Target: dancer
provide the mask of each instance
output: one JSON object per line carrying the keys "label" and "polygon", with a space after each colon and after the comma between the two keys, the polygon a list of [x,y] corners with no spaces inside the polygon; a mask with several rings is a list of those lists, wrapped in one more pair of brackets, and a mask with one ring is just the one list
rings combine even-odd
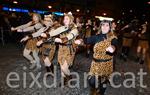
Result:
{"label": "dancer", "polygon": [[[23,37],[25,38],[21,40],[24,41],[25,41],[32,38],[40,38],[41,41],[41,39],[43,40],[47,40],[47,38],[41,38],[41,34],[48,31],[52,28],[56,26],[57,19],[55,15],[51,15],[51,14],[49,15],[44,15],[44,22],[43,20],[44,27],[43,27],[38,31],[34,33],[32,33],[32,34],[25,37]],[[42,52],[42,58],[44,62],[47,72],[48,72],[52,71],[53,73],[53,65],[52,67],[53,63],[51,66],[51,62],[54,56],[55,50],[55,45],[51,43],[48,42],[41,45],[43,46],[41,47],[40,48]]]}
{"label": "dancer", "polygon": [[132,22],[128,24],[121,29],[123,31],[124,29],[123,37],[122,48],[120,58],[124,60],[125,61],[127,61],[127,57],[128,58],[131,46],[132,46],[133,38],[137,33],[139,28],[138,25],[138,21],[139,20],[135,19],[131,21]]}
{"label": "dancer", "polygon": [[[41,68],[40,59],[38,55],[38,51],[40,50],[36,47],[36,42],[38,41],[37,38],[31,38],[33,39],[29,39],[27,42],[23,51],[23,56],[27,59],[29,60],[32,65],[31,64],[30,68],[35,68],[33,67],[37,66],[37,68]],[[33,33],[37,31],[41,28],[43,27],[42,20],[41,21],[41,16],[38,14],[37,13],[33,13],[32,16],[32,21],[31,21],[26,24],[16,27],[17,28],[12,27],[11,29],[12,31],[23,32],[28,32]],[[21,41],[22,41],[25,39],[23,38]]]}
{"label": "dancer", "polygon": [[84,44],[82,43],[89,44],[95,44],[93,50],[94,51],[93,58],[91,65],[91,67],[89,73],[88,81],[91,88],[91,94],[89,95],[104,95],[107,85],[109,78],[113,71],[113,55],[116,49],[117,41],[117,37],[114,35],[113,35],[111,27],[111,21],[107,18],[100,17],[100,20],[102,20],[100,25],[101,33],[97,35],[89,37],[90,38],[80,39],[75,41],[76,44]]}
{"label": "dancer", "polygon": [[[85,38],[90,37],[91,37],[92,27],[92,21],[89,19],[88,18],[86,25],[86,29]],[[87,44],[86,47],[86,57],[89,57],[90,51],[90,46],[92,46]]]}
{"label": "dancer", "polygon": [[[58,43],[59,43],[58,58],[58,62],[60,65],[61,71],[61,75],[64,80],[63,84],[60,85],[67,85],[67,83],[70,79],[71,77],[69,67],[71,67],[72,66],[76,51],[76,49],[74,47],[74,41],[78,35],[78,32],[77,27],[74,23],[73,20],[74,22],[74,18],[72,14],[73,13],[68,12],[70,13],[64,14],[64,21],[63,19],[64,26],[62,26],[56,29],[57,30],[52,30],[47,34],[42,34],[43,37],[51,37],[58,36],[59,34],[60,38],[55,38],[54,41]],[[39,44],[43,43],[42,42],[42,41],[38,43]]]}
{"label": "dancer", "polygon": [[137,57],[136,61],[140,64],[143,64],[146,56],[146,53],[149,47],[148,39],[147,28],[147,23],[146,21],[143,25],[142,23],[142,29],[140,33],[138,35],[139,38],[137,50]]}

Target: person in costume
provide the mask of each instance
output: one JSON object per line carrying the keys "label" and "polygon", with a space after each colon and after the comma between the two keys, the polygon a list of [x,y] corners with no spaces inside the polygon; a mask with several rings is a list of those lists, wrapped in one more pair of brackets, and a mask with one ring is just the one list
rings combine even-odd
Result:
{"label": "person in costume", "polygon": [[139,40],[138,41],[137,53],[137,57],[136,60],[139,64],[143,64],[146,56],[146,52],[147,52],[149,48],[148,35],[147,27],[147,23],[146,21],[143,25],[142,23],[142,29],[140,33],[138,35]]}
{"label": "person in costume", "polygon": [[[44,15],[44,19],[43,21],[44,27],[43,27],[38,31],[34,33],[32,33],[32,34],[25,37],[24,37],[23,41],[25,41],[32,38],[40,38],[41,41],[41,39],[43,40],[47,40],[47,38],[41,38],[41,34],[48,31],[53,28],[59,27],[60,26],[58,22],[57,24],[58,20],[55,15],[51,15],[51,14],[49,15]],[[53,73],[53,64],[51,64],[53,58],[55,53],[55,48],[56,48],[54,43],[49,42],[45,42],[45,44],[44,42],[40,48],[42,52],[42,59],[44,62],[47,72],[51,72],[52,71]]]}
{"label": "person in costume", "polygon": [[[55,37],[49,37],[51,38],[47,38],[43,40],[44,42],[42,45],[42,58],[45,64],[47,72],[51,72],[54,73],[54,64],[52,62],[55,55],[56,45],[54,41],[51,39],[55,39]],[[53,19],[53,23],[50,29],[47,31],[46,32],[55,30],[56,29],[60,27],[61,25],[59,22],[58,16],[57,18],[56,15],[53,15],[52,19],[53,17],[52,21]]]}
{"label": "person in costume", "polygon": [[[38,67],[36,68],[41,68],[40,59],[38,55],[38,51],[39,51],[36,45],[36,43],[38,40],[37,38],[34,38],[27,40],[27,42],[23,51],[23,56],[30,61],[31,65],[32,64],[30,68],[32,68],[36,66]],[[42,20],[41,21],[41,16],[39,14],[35,13],[33,13],[32,16],[32,21],[28,22],[28,23],[14,28],[13,26],[11,29],[12,31],[23,32],[28,32],[32,33],[36,32],[41,28],[43,27]],[[20,41],[22,42],[25,38],[24,38]]]}
{"label": "person in costume", "polygon": [[120,58],[124,60],[125,61],[127,61],[127,59],[129,55],[130,49],[132,45],[133,40],[133,36],[134,38],[135,36],[139,30],[139,24],[137,19],[133,19],[131,22],[131,23],[128,24],[121,29],[122,32],[123,30],[123,37],[122,48]]}
{"label": "person in costume", "polygon": [[[77,27],[73,21],[74,21],[74,17],[73,17],[72,13],[68,12],[70,13],[64,14],[64,19],[63,21],[64,25],[56,29],[50,31],[46,34],[44,33],[40,36],[46,37],[50,37],[48,38],[54,37],[59,35],[59,38],[52,39],[55,41],[53,42],[59,43],[58,58],[58,63],[60,64],[61,72],[61,76],[62,76],[64,80],[64,84],[67,85],[66,83],[68,82],[71,77],[69,67],[71,67],[73,63],[76,51],[75,44],[74,46],[74,41],[78,35],[78,31]],[[43,41],[39,41],[38,45],[42,43],[43,43]]]}
{"label": "person in costume", "polygon": [[100,21],[101,19],[100,27],[101,31],[100,34],[95,35],[84,39],[79,39],[75,41],[75,44],[94,44],[93,50],[94,52],[92,61],[89,73],[88,81],[91,88],[91,92],[90,95],[104,95],[107,85],[107,84],[109,81],[110,76],[113,72],[113,55],[116,49],[117,43],[117,37],[114,35],[113,35],[111,27],[111,21],[109,21],[113,19],[109,18],[99,17]]}
{"label": "person in costume", "polygon": [[77,25],[78,31],[82,31],[82,28],[83,24],[78,16],[76,19],[76,23],[75,24]]}
{"label": "person in costume", "polygon": [[[43,38],[38,42],[42,42],[41,41],[43,42],[41,49],[42,47],[41,51],[42,49],[42,58],[44,62],[47,72],[51,72],[53,73],[54,68],[52,63],[52,59],[53,60],[56,48],[55,42],[51,40],[55,38],[49,38],[45,37]],[[38,36],[42,37],[41,36],[42,33],[46,33],[50,31],[54,30],[61,26],[58,20],[58,17],[55,15],[45,15],[44,22],[45,25],[44,30],[43,29],[41,33],[39,30]],[[42,44],[40,43],[39,45],[37,41],[37,45],[39,46]]]}
{"label": "person in costume", "polygon": [[[89,19],[88,18],[86,25],[85,38],[92,36],[91,35],[92,30],[93,26],[92,25],[92,21]],[[86,45],[86,57],[89,57],[90,51],[90,46],[92,45]]]}

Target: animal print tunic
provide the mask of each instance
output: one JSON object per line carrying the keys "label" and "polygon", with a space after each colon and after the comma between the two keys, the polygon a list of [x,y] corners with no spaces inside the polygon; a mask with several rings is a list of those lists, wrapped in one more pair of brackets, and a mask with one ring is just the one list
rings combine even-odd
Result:
{"label": "animal print tunic", "polygon": [[113,69],[113,55],[108,53],[106,50],[106,48],[107,48],[111,45],[116,46],[117,41],[117,37],[113,35],[112,36],[108,36],[103,34],[99,34],[99,35],[94,36],[90,38],[85,39],[85,43],[90,44],[96,43],[95,44],[93,50],[94,51],[93,58],[89,74],[92,75],[105,77],[109,77],[110,75],[111,73],[112,75]]}

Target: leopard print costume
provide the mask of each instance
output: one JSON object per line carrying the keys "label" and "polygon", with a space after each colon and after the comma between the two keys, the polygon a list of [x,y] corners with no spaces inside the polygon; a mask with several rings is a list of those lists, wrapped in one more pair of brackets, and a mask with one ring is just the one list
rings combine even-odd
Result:
{"label": "leopard print costume", "polygon": [[140,39],[139,37],[138,46],[140,46],[141,48],[145,48],[147,51],[149,48],[149,44],[148,39],[144,33],[143,35],[141,35]]}
{"label": "leopard print costume", "polygon": [[25,48],[32,51],[34,50],[38,51],[38,49],[36,44],[38,41],[38,39],[36,38],[32,38],[34,39],[29,39],[26,44]]}
{"label": "leopard print costume", "polygon": [[46,49],[50,49],[50,51],[48,57],[50,62],[52,62],[53,59],[55,54],[56,46],[55,44],[45,44],[45,42],[42,46],[42,50],[41,48],[42,52],[42,59],[44,60],[46,57],[44,53],[46,50]]}
{"label": "leopard print costume", "polygon": [[[41,48],[42,56],[43,61],[45,59],[47,55],[44,54],[47,49],[51,49],[50,50],[48,57],[50,62],[52,62],[53,59],[55,55],[56,47],[55,43],[54,42],[50,43],[44,43]],[[52,28],[49,28],[48,31],[53,30],[51,29],[56,29],[61,26],[58,22],[57,22],[53,24]]]}
{"label": "leopard print costume", "polygon": [[132,44],[132,39],[133,41],[132,36],[132,34],[130,33],[124,33],[123,36],[123,46],[129,46],[129,48]]}
{"label": "leopard print costume", "polygon": [[92,75],[104,77],[108,77],[112,74],[113,70],[113,56],[106,54],[106,48],[110,46],[111,44],[112,39],[117,38],[117,37],[113,35],[114,36],[110,36],[108,39],[108,36],[106,40],[105,38],[104,40],[97,43],[95,45],[93,50],[94,50],[93,58],[96,59],[104,60],[108,60],[109,61],[102,62],[98,62],[94,60],[92,60],[92,62],[89,74]]}
{"label": "leopard print costume", "polygon": [[[72,40],[65,44],[72,44],[70,45],[59,45],[58,56],[58,61],[60,65],[64,64],[64,61],[67,61],[68,66],[72,66],[76,51],[77,50],[73,47],[73,43],[76,38],[75,36]],[[63,38],[67,36],[68,34],[69,33],[64,33],[60,35],[60,38]],[[75,27],[71,30],[74,31],[73,29],[78,29]]]}

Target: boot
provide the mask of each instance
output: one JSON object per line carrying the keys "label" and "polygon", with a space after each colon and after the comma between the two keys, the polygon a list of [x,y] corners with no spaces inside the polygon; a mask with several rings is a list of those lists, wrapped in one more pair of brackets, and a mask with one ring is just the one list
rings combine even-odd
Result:
{"label": "boot", "polygon": [[50,67],[47,66],[45,67],[47,72],[51,72]]}
{"label": "boot", "polygon": [[102,95],[104,95],[106,90],[106,87],[101,87],[99,90],[99,94]]}
{"label": "boot", "polygon": [[51,64],[50,69],[53,74],[54,72],[54,66],[55,65]]}
{"label": "boot", "polygon": [[72,76],[70,74],[68,77],[67,75],[64,79],[64,85],[67,85],[68,83],[68,81],[72,79]]}
{"label": "boot", "polygon": [[[107,87],[107,83],[109,83],[109,80],[106,79],[105,81],[101,83],[100,81],[98,90],[100,95],[104,95]],[[101,81],[100,78],[99,80]]]}
{"label": "boot", "polygon": [[52,63],[51,66],[46,66],[46,70],[47,72],[51,72],[54,73],[54,67]]}
{"label": "boot", "polygon": [[140,57],[137,57],[135,60],[135,62],[139,62],[140,61]]}
{"label": "boot", "polygon": [[87,50],[86,55],[87,58],[89,58],[90,52],[90,50]]}
{"label": "boot", "polygon": [[95,88],[91,88],[90,91],[90,95],[101,95],[97,89]]}
{"label": "boot", "polygon": [[68,84],[69,78],[65,77],[64,80],[64,85],[67,86]]}
{"label": "boot", "polygon": [[138,63],[139,63],[141,54],[138,52],[137,53],[137,57],[136,55],[135,62]]}
{"label": "boot", "polygon": [[125,51],[125,47],[123,46],[121,50],[120,57],[120,59],[123,59],[123,56]]}
{"label": "boot", "polygon": [[72,77],[71,75],[64,77],[63,85],[61,82],[59,85],[59,87],[62,87],[62,85],[67,86],[68,85],[68,81],[73,78]]}
{"label": "boot", "polygon": [[124,60],[126,63],[127,59],[127,56],[123,53],[121,53],[120,58]]}
{"label": "boot", "polygon": [[125,55],[128,56],[129,56],[130,48],[131,47],[125,47]]}
{"label": "boot", "polygon": [[125,62],[127,60],[127,56],[125,55],[126,51],[127,50],[125,46],[123,46],[122,49],[120,57],[121,60],[122,58]]}
{"label": "boot", "polygon": [[139,64],[144,64],[144,60],[142,58],[139,62]]}

